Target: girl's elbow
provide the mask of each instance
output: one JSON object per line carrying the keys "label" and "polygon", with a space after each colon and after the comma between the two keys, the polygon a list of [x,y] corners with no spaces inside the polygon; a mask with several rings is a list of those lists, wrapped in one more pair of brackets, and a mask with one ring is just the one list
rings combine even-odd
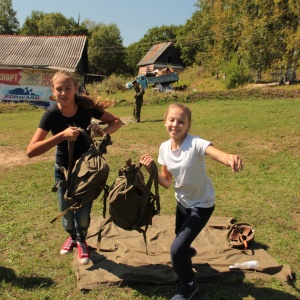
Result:
{"label": "girl's elbow", "polygon": [[159,181],[159,183],[163,188],[168,189],[170,187],[172,182],[164,181]]}
{"label": "girl's elbow", "polygon": [[109,124],[112,125],[113,125],[115,129],[116,130],[120,129],[124,124],[120,118],[117,118],[113,120],[114,121]]}
{"label": "girl's elbow", "polygon": [[118,129],[122,127],[124,125],[125,125],[122,120],[118,118],[117,120],[118,128]]}
{"label": "girl's elbow", "polygon": [[37,153],[37,149],[31,148],[33,147],[28,147],[26,151],[26,154],[28,158],[32,158],[38,156],[39,154]]}
{"label": "girl's elbow", "polygon": [[27,149],[26,152],[27,157],[30,158],[34,157],[33,153],[32,152],[32,151]]}

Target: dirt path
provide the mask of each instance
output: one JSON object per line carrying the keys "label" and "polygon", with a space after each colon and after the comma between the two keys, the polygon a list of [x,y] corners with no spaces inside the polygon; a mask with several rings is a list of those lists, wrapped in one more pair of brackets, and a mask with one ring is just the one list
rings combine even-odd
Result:
{"label": "dirt path", "polygon": [[1,148],[0,159],[0,166],[1,170],[9,168],[15,166],[28,164],[32,163],[36,163],[42,161],[49,161],[53,160],[54,155],[54,151],[50,151],[40,156],[33,158],[28,158],[26,154],[26,150],[16,150],[15,148],[11,147],[2,146]]}

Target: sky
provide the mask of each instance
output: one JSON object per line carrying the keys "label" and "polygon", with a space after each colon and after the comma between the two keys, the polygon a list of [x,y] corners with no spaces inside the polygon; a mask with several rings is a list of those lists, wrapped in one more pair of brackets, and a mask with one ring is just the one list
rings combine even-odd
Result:
{"label": "sky", "polygon": [[59,12],[68,18],[72,17],[77,21],[80,14],[80,21],[87,19],[91,20],[97,23],[103,23],[107,25],[112,23],[116,24],[120,31],[121,36],[123,39],[123,45],[126,47],[132,43],[137,42],[146,34],[148,30],[156,26],[168,25],[184,25],[187,20],[191,18],[193,13],[196,9],[194,5],[198,0],[131,0],[50,0],[12,0],[13,9],[17,12],[16,16],[22,28],[26,17],[31,16],[31,12],[34,10],[46,13],[54,13]]}

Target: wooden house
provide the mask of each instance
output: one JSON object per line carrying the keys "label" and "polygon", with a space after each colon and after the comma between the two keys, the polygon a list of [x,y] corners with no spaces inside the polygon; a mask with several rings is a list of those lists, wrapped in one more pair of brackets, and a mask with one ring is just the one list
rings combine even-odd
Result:
{"label": "wooden house", "polygon": [[183,70],[183,63],[172,42],[167,42],[163,43],[157,44],[151,47],[151,48],[138,64],[139,69],[138,74],[141,75],[145,75],[149,73],[153,73],[156,69],[159,71],[166,68],[171,68],[174,72],[179,72]]}

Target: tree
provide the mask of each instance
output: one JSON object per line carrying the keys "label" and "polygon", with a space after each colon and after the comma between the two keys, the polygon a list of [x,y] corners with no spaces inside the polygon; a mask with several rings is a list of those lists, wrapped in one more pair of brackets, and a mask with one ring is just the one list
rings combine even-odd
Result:
{"label": "tree", "polygon": [[40,35],[39,32],[39,22],[44,19],[45,15],[44,12],[38,11],[34,11],[34,9],[31,13],[31,16],[26,18],[24,23],[20,31],[22,35],[35,36]]}
{"label": "tree", "polygon": [[88,30],[84,24],[81,25],[72,18],[67,19],[65,16],[60,13],[46,13],[39,11],[32,11],[31,16],[27,17],[22,28],[21,29],[21,33],[25,35],[44,35],[48,36],[53,35],[79,35],[83,34],[86,35],[88,34]]}
{"label": "tree", "polygon": [[125,68],[126,73],[127,73],[133,76],[137,74],[137,65],[138,63],[144,55],[145,51],[144,49],[140,47],[140,43],[138,42],[130,44],[126,49],[125,56],[125,62],[126,70]]}
{"label": "tree", "polygon": [[124,70],[125,49],[123,46],[123,42],[121,37],[120,32],[116,24],[106,25],[102,23],[93,25],[90,29],[90,37],[88,43],[89,70],[90,73],[94,73],[108,76],[114,73],[119,74]]}
{"label": "tree", "polygon": [[180,27],[180,26],[171,25],[169,26],[163,25],[159,27],[157,26],[156,26],[148,30],[147,32],[144,36],[139,42],[140,44],[141,42],[144,47],[147,47],[147,51],[153,45],[165,42],[169,42],[171,41],[175,43],[176,42],[177,32]]}
{"label": "tree", "polygon": [[180,47],[182,55],[181,57],[187,66],[195,63],[206,67],[210,71],[215,72],[220,68],[236,63],[238,68],[245,70],[249,68],[251,72],[258,69],[295,67],[299,64],[300,52],[300,4],[299,0],[277,0],[279,1],[267,0],[263,1],[259,0],[198,0],[196,7],[198,8],[191,18],[187,21],[185,25],[178,33],[176,38],[178,47]]}
{"label": "tree", "polygon": [[180,48],[182,54],[181,57],[185,65],[189,66],[197,63],[198,65],[209,66],[211,62],[216,62],[216,57],[212,61],[211,57],[213,54],[213,38],[212,25],[213,21],[210,12],[210,6],[203,3],[199,8],[193,15],[179,31],[177,37],[177,41],[176,45]]}
{"label": "tree", "polygon": [[16,34],[18,31],[19,27],[19,23],[16,17],[17,12],[13,10],[12,4],[12,0],[0,0],[0,34]]}

